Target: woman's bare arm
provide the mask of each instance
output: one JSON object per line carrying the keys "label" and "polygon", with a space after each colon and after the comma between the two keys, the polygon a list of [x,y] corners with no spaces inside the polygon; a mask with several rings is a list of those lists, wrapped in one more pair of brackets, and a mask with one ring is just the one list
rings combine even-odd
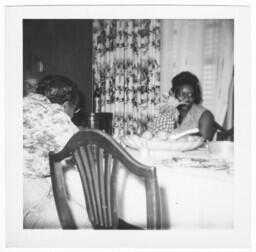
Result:
{"label": "woman's bare arm", "polygon": [[201,117],[199,121],[199,130],[202,137],[206,140],[212,140],[213,137],[216,130],[215,127],[215,122],[213,114],[210,111],[206,110],[201,116]]}

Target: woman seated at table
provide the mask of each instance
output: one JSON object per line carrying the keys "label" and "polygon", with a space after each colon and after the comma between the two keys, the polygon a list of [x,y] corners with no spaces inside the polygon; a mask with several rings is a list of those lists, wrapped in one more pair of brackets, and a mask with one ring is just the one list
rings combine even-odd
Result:
{"label": "woman seated at table", "polygon": [[188,129],[199,128],[199,134],[206,140],[211,140],[215,132],[215,128],[214,117],[212,113],[201,105],[202,99],[201,91],[198,78],[193,74],[189,72],[181,72],[172,79],[172,87],[169,93],[174,95],[182,104],[178,105],[177,108],[179,112],[179,115],[177,123],[177,131],[183,131]]}
{"label": "woman seated at table", "polygon": [[181,72],[172,79],[172,87],[169,91],[169,95],[163,95],[163,99],[161,103],[156,106],[156,115],[152,122],[148,123],[148,131],[153,135],[159,135],[163,133],[175,134],[180,133],[187,131],[191,129],[198,129],[199,133],[198,134],[206,140],[211,140],[216,130],[216,125],[213,114],[208,110],[201,105],[202,98],[201,95],[201,91],[198,78],[193,74],[189,72]]}
{"label": "woman seated at table", "polygon": [[[57,152],[61,150],[74,133],[78,132],[78,128],[72,123],[71,118],[78,103],[78,90],[74,83],[68,79],[62,76],[51,76],[46,77],[38,83],[36,93],[32,93],[22,92],[26,95],[23,99],[23,157],[24,161],[23,170],[23,228],[60,228],[60,225],[56,209],[52,192],[48,154],[51,151]],[[80,225],[88,225],[89,222],[82,216]],[[78,206],[74,205],[75,209],[79,212],[80,210]]]}

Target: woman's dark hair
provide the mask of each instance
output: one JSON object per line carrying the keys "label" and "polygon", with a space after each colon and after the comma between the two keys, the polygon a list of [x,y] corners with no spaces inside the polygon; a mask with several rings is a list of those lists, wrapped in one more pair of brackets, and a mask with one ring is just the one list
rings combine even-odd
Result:
{"label": "woman's dark hair", "polygon": [[49,75],[45,77],[40,81],[39,82],[37,86],[36,92],[45,96],[53,103],[63,104],[63,103],[67,101],[72,103],[77,106],[79,104],[80,98],[79,91],[77,87],[74,82],[73,82],[69,79],[63,76],[57,75]]}
{"label": "woman's dark hair", "polygon": [[177,97],[177,92],[182,85],[185,84],[189,85],[193,88],[194,92],[194,101],[197,105],[198,104],[202,102],[202,96],[201,89],[199,83],[199,79],[195,75],[190,72],[186,71],[185,71],[176,75],[172,80],[172,87],[169,92],[170,94],[170,91],[174,93],[175,97]]}

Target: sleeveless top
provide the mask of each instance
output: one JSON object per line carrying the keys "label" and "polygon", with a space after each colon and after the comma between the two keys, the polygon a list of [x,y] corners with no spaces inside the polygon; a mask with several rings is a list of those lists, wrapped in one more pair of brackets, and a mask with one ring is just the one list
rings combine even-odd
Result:
{"label": "sleeveless top", "polygon": [[181,132],[186,130],[195,128],[199,128],[199,121],[202,115],[207,109],[201,105],[193,104],[191,108],[188,112],[187,114],[181,123],[182,124],[177,124],[177,131],[179,131]]}

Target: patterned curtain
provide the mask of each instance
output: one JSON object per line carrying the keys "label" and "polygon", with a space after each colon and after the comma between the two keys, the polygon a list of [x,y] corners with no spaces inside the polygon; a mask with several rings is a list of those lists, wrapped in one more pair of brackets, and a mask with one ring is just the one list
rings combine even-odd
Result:
{"label": "patterned curtain", "polygon": [[140,134],[153,119],[155,111],[155,105],[160,102],[160,20],[93,20],[93,80],[94,90],[99,90],[101,99],[100,104],[101,112],[113,112],[113,124],[116,135],[129,134],[136,133]]}

